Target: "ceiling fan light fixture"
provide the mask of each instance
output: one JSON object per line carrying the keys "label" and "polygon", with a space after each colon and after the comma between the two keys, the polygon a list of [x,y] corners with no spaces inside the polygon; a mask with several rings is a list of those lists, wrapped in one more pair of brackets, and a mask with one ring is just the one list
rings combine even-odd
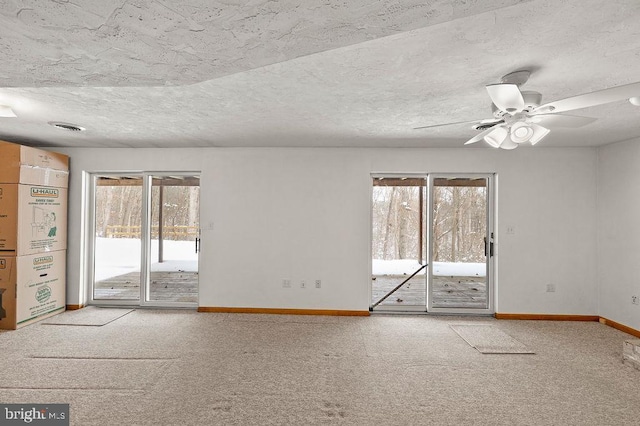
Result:
{"label": "ceiling fan light fixture", "polygon": [[530,126],[533,131],[533,134],[529,140],[533,146],[534,145],[537,144],[540,140],[544,138],[550,131],[551,130],[537,124],[532,123]]}
{"label": "ceiling fan light fixture", "polygon": [[518,143],[514,142],[511,138],[506,138],[502,144],[501,144],[500,148],[507,150],[512,150],[518,147]]}
{"label": "ceiling fan light fixture", "polygon": [[0,117],[7,118],[16,118],[17,116],[12,109],[12,108],[6,105],[0,105]]}
{"label": "ceiling fan light fixture", "polygon": [[498,126],[492,131],[483,138],[489,145],[495,148],[499,148],[503,142],[507,139],[508,133],[506,129],[502,126]]}
{"label": "ceiling fan light fixture", "polygon": [[511,133],[510,131],[512,141],[518,144],[523,143],[529,141],[534,134],[534,132],[530,125],[524,122],[520,121],[515,123],[511,126]]}

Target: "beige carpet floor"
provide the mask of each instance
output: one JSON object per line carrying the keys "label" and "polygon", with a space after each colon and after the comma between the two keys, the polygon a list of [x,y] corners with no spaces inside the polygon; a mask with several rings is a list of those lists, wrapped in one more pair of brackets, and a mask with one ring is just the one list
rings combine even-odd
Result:
{"label": "beige carpet floor", "polygon": [[132,309],[116,308],[103,308],[92,306],[90,306],[83,309],[65,312],[64,314],[51,317],[42,321],[42,324],[53,325],[93,326],[103,326],[133,311]]}
{"label": "beige carpet floor", "polygon": [[463,339],[470,345],[482,353],[487,354],[505,354],[509,353],[518,354],[531,354],[536,353],[524,345],[505,333],[494,325],[480,324],[450,325],[449,326]]}
{"label": "beige carpet floor", "polygon": [[[491,318],[432,316],[400,316],[340,317],[215,314],[170,310],[164,311],[139,309],[101,327],[65,326],[34,324],[16,331],[0,332],[0,403],[70,403],[72,425],[479,425],[637,425],[640,418],[640,372],[621,362],[622,343],[631,336],[595,322],[499,321]],[[452,330],[450,325],[479,324],[493,325],[534,351],[535,355],[479,353]]]}

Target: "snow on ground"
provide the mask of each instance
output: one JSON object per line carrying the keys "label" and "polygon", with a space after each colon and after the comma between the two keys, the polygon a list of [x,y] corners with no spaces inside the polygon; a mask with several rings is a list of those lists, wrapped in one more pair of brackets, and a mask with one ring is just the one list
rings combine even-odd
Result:
{"label": "snow on ground", "polygon": [[[96,262],[95,273],[97,281],[116,276],[140,270],[140,259],[141,241],[137,239],[111,238],[96,238]],[[195,242],[164,240],[164,263],[158,263],[158,241],[153,239],[151,243],[152,255],[151,272],[179,271],[198,272],[198,256],[195,252]],[[485,263],[460,263],[434,262],[433,266],[434,276],[477,276],[482,277],[486,275]],[[372,275],[409,275],[416,271],[420,266],[416,260],[383,260],[373,259],[372,264],[373,268]],[[424,274],[424,269],[419,273]]]}
{"label": "snow on ground", "polygon": [[[96,254],[95,277],[96,281],[133,272],[140,270],[141,246],[141,241],[137,239],[113,238],[96,238]],[[195,252],[195,241],[179,241],[165,240],[163,244],[164,263],[158,263],[158,240],[151,240],[152,259],[151,272],[180,271],[198,272],[198,256]]]}
{"label": "snow on ground", "polygon": [[[433,262],[433,274],[437,276],[473,276],[484,277],[486,274],[486,263],[463,263],[441,262]],[[410,275],[416,271],[421,265],[415,260],[406,259],[398,260],[386,260],[372,259],[372,275],[401,275],[405,274]],[[420,276],[425,273],[426,268],[419,272]]]}

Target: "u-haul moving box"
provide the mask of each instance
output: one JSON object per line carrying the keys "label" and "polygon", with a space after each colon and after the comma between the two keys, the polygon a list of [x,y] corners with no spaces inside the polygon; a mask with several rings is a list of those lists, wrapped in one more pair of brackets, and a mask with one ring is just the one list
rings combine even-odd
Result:
{"label": "u-haul moving box", "polygon": [[65,307],[65,272],[66,250],[25,256],[0,256],[0,329],[16,329],[64,311]]}
{"label": "u-haul moving box", "polygon": [[0,141],[0,329],[14,329],[63,311],[65,307],[65,269],[67,222],[67,192],[69,172],[69,159],[66,155]]}
{"label": "u-haul moving box", "polygon": [[69,167],[69,159],[66,155],[43,150],[2,141],[0,141],[0,183],[18,183],[66,188],[68,187]]}
{"label": "u-haul moving box", "polygon": [[0,184],[0,253],[12,251],[18,256],[62,250],[66,249],[67,219],[67,189],[48,187],[37,185],[9,184]]}

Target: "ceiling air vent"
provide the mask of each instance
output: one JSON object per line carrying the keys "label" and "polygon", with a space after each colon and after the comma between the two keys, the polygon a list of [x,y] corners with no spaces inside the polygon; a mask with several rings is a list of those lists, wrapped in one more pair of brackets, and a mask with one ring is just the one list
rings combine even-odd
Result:
{"label": "ceiling air vent", "polygon": [[57,128],[74,132],[80,132],[85,130],[86,129],[82,127],[74,124],[61,122],[49,122],[50,125]]}

